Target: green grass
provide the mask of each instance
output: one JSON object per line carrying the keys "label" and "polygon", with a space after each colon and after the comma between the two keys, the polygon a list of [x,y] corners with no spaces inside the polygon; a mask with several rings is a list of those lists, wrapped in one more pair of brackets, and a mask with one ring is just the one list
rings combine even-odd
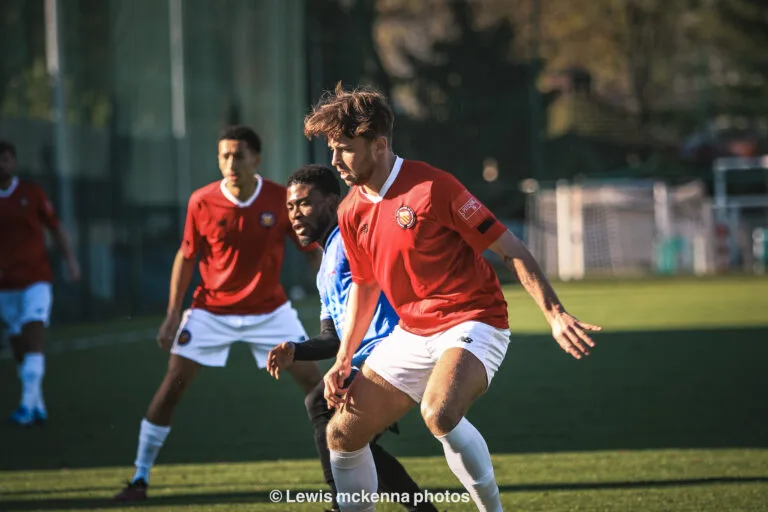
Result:
{"label": "green grass", "polygon": [[[751,278],[614,282],[564,283],[556,286],[569,310],[586,321],[603,325],[593,356],[579,362],[566,357],[549,336],[540,315],[523,290],[507,288],[514,341],[488,393],[470,411],[469,418],[484,434],[492,453],[506,511],[768,511],[768,280]],[[267,497],[270,489],[310,490],[324,488],[299,390],[290,382],[276,382],[256,369],[246,347],[236,346],[226,368],[203,371],[175,415],[174,426],[153,473],[152,498],[143,508],[157,510],[321,510],[320,505],[272,505]],[[54,353],[49,359],[45,387],[52,420],[45,428],[22,430],[0,425],[0,510],[118,510],[107,500],[130,475],[139,421],[163,373],[167,358],[149,341]],[[443,461],[439,444],[430,436],[415,412],[403,419],[399,436],[387,434],[381,443],[399,457],[420,484],[433,491],[461,490]],[[97,326],[84,326],[55,330],[50,338],[62,340],[104,332],[105,338],[150,327],[153,321],[142,319]],[[13,363],[3,359],[0,363],[0,410],[12,410],[19,395]],[[472,510],[469,504],[440,507],[449,510]],[[307,311],[306,326],[315,327],[315,313]],[[378,510],[402,510],[389,504]]]}

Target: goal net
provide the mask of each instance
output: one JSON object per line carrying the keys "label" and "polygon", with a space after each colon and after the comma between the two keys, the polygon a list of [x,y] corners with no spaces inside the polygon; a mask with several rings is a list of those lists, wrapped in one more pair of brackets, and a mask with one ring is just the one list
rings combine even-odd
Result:
{"label": "goal net", "polygon": [[714,257],[712,208],[702,182],[697,180],[679,186],[670,186],[660,181],[628,180],[619,182],[591,182],[572,184],[562,180],[553,188],[535,191],[528,196],[526,241],[548,273],[557,275],[564,280],[579,279],[589,275],[608,275],[615,276],[660,273],[674,274],[685,273],[703,274],[714,270]]}

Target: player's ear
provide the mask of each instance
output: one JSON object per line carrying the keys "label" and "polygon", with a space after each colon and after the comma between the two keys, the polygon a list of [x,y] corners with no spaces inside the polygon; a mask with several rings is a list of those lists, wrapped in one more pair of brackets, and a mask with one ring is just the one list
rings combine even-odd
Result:
{"label": "player's ear", "polygon": [[380,154],[386,153],[388,146],[388,142],[387,138],[383,136],[379,136],[374,139],[374,147],[376,152]]}

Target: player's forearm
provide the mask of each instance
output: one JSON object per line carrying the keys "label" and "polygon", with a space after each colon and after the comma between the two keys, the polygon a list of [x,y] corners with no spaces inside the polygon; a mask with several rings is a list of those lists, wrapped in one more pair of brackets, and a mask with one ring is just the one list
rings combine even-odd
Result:
{"label": "player's forearm", "polygon": [[294,358],[295,361],[318,361],[333,358],[338,352],[341,342],[339,338],[334,334],[326,332],[321,334],[301,343],[296,343],[295,347]]}
{"label": "player's forearm", "polygon": [[294,361],[315,361],[333,358],[337,354],[340,344],[340,340],[336,330],[334,322],[331,318],[323,318],[320,322],[320,334],[304,342],[294,344]]}
{"label": "player's forearm", "polygon": [[178,251],[174,260],[171,275],[169,298],[167,313],[170,314],[175,313],[177,314],[181,312],[184,297],[189,286],[194,272],[195,261],[184,257],[183,251]]}
{"label": "player's forearm", "polygon": [[53,238],[58,249],[66,260],[71,263],[76,262],[76,257],[69,238],[66,232],[63,228],[60,227],[52,231]]}
{"label": "player's forearm", "polygon": [[490,248],[501,256],[507,268],[513,273],[524,288],[535,301],[545,316],[549,323],[555,314],[563,311],[564,309],[557,295],[540,266],[528,249],[520,240],[507,230]]}
{"label": "player's forearm", "polygon": [[345,326],[343,335],[336,360],[350,362],[354,353],[362,342],[374,315],[381,291],[379,285],[375,283],[359,284],[355,283],[351,286],[347,306],[346,318],[348,319]]}

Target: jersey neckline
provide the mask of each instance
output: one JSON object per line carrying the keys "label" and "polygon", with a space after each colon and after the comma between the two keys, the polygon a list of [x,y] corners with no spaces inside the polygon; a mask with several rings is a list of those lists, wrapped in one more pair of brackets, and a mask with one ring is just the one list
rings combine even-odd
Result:
{"label": "jersey neckline", "polygon": [[323,249],[324,253],[328,251],[327,250],[330,244],[334,238],[340,231],[339,225],[337,224],[328,236]]}
{"label": "jersey neckline", "polygon": [[256,174],[254,175],[257,179],[257,185],[252,195],[244,201],[241,201],[234,196],[226,187],[226,180],[222,179],[220,183],[220,188],[224,196],[237,207],[243,208],[251,206],[259,195],[261,191],[263,183],[263,179],[260,175]]}
{"label": "jersey neckline", "polygon": [[376,204],[382,201],[393,184],[399,173],[403,164],[404,159],[396,155],[396,159],[388,177],[381,189],[378,195],[372,195],[364,192],[362,187],[359,187],[360,193],[371,202]]}
{"label": "jersey neckline", "polygon": [[7,198],[11,196],[16,189],[19,183],[19,179],[17,176],[13,176],[9,188],[5,190],[0,190],[0,198]]}

